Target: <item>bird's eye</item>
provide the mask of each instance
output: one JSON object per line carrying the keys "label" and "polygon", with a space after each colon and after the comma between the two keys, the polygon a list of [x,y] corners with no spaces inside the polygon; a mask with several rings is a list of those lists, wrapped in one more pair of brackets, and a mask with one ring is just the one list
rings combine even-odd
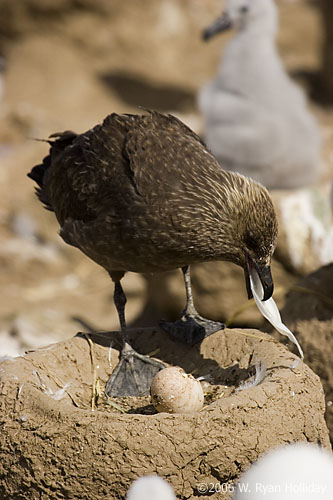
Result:
{"label": "bird's eye", "polygon": [[244,14],[248,12],[248,6],[245,6],[245,5],[239,8],[239,10],[240,12]]}
{"label": "bird's eye", "polygon": [[246,245],[249,250],[254,250],[258,249],[259,245],[259,244],[256,238],[250,233],[246,233],[245,238],[245,243]]}

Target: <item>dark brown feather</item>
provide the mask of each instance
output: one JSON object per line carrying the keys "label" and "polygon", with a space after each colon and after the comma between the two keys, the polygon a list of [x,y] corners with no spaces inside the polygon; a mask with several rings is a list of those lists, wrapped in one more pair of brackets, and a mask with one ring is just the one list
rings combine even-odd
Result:
{"label": "dark brown feather", "polygon": [[[224,171],[205,147],[201,139],[177,118],[155,112],[142,115],[109,115],[103,123],[80,135],[68,132],[56,135],[56,140],[51,142],[50,153],[29,175],[40,185],[39,198],[54,211],[61,226],[61,235],[66,242],[79,248],[108,271],[127,270],[142,272],[160,271],[208,260],[229,260],[244,267],[244,250],[259,262],[268,265],[276,242],[277,224],[272,202],[266,189],[253,181],[237,174]],[[251,242],[252,248],[247,248],[246,238]]]}

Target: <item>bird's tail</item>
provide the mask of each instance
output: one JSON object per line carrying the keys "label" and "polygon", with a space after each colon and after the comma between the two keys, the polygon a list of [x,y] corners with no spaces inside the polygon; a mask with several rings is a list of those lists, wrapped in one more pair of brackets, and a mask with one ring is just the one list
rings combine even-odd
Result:
{"label": "bird's tail", "polygon": [[66,147],[70,145],[77,136],[77,134],[71,131],[64,131],[66,132],[52,134],[46,142],[50,145],[49,153],[43,160],[41,164],[34,166],[27,176],[36,182],[38,186],[36,189],[36,194],[39,199],[45,206],[49,210],[53,210],[46,191],[44,188],[45,176],[53,161]]}

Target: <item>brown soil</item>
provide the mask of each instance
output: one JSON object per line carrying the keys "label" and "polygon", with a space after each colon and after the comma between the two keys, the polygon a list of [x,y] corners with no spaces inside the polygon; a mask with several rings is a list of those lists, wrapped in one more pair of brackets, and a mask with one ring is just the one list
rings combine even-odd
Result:
{"label": "brown soil", "polygon": [[[25,357],[3,363],[1,370],[0,498],[12,499],[107,498],[122,499],[132,480],[141,475],[152,473],[160,474],[171,483],[180,499],[193,499],[197,497],[199,483],[232,483],[257,457],[272,447],[296,441],[318,442],[329,449],[328,433],[324,419],[324,397],[319,378],[290,352],[267,335],[255,330],[225,330],[204,340],[201,345],[190,349],[171,340],[157,331],[133,332],[132,340],[141,353],[158,350],[157,356],[167,363],[178,364],[188,372],[207,377],[221,389],[212,399],[213,387],[206,391],[207,404],[199,413],[187,415],[156,414],[151,407],[147,410],[148,400],[140,398],[114,403],[96,395],[102,391],[111,369],[109,362],[109,338],[96,336],[91,343],[82,335],[48,348],[29,353]],[[254,365],[260,361],[266,365],[266,376],[259,385],[238,392],[233,389],[253,374]],[[57,400],[50,396],[69,383],[61,399]],[[115,366],[119,353],[112,348],[111,365]],[[93,386],[95,390],[95,411],[91,410]],[[212,498],[229,498],[219,493]]]}
{"label": "brown soil", "polygon": [[333,343],[333,263],[320,269],[298,282],[287,296],[286,304],[282,313],[285,320],[289,327],[296,335],[305,353],[305,361],[320,377],[325,391],[326,407],[326,419],[330,434],[331,440],[333,444],[333,365],[332,361]]}

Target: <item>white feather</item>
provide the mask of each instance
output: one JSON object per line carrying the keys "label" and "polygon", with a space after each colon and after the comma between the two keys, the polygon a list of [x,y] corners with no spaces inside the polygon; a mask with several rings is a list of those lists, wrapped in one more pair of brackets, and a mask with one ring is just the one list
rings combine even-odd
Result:
{"label": "white feather", "polygon": [[236,390],[236,392],[247,389],[249,389],[258,385],[263,381],[265,377],[267,372],[266,369],[266,365],[265,363],[260,361],[260,362],[255,364],[255,376],[250,378],[241,384],[239,386]]}
{"label": "white feather", "polygon": [[253,296],[257,306],[261,313],[274,327],[278,331],[283,335],[285,335],[297,346],[301,359],[304,359],[304,355],[302,350],[295,336],[282,322],[280,314],[276,304],[272,297],[266,301],[262,301],[264,294],[263,288],[258,274],[256,270],[253,267],[249,275],[251,288]]}

